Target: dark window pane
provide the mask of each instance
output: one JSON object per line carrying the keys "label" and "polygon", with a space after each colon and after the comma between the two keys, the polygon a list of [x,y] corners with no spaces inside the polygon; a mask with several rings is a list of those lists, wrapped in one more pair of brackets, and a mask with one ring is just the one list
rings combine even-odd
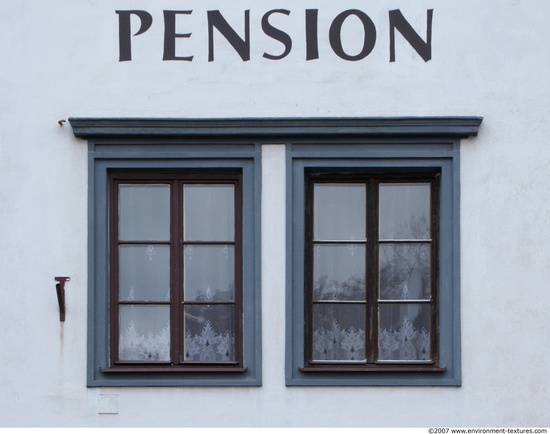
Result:
{"label": "dark window pane", "polygon": [[184,186],[184,240],[193,241],[234,241],[234,185],[215,185],[189,184]]}
{"label": "dark window pane", "polygon": [[314,240],[364,240],[366,237],[366,186],[362,184],[316,184],[314,187]]}
{"label": "dark window pane", "polygon": [[186,301],[192,300],[209,301],[230,301],[234,300],[234,292],[235,288],[234,279],[234,246],[207,246],[187,245],[184,249],[184,297]]}
{"label": "dark window pane", "polygon": [[170,241],[170,186],[157,184],[138,185],[120,184],[119,189],[119,240],[130,241]]}
{"label": "dark window pane", "polygon": [[356,244],[342,245],[316,245],[313,250],[313,298],[317,300],[365,300],[365,246]]}
{"label": "dark window pane", "polygon": [[223,361],[231,361],[235,360],[235,341],[234,318],[234,306],[192,305],[184,307],[184,359],[188,361],[202,361],[206,362]]}
{"label": "dark window pane", "polygon": [[430,238],[430,184],[426,183],[388,183],[379,185],[379,239],[426,239]]}
{"label": "dark window pane", "polygon": [[151,245],[145,246],[129,245],[119,246],[119,299],[130,301],[166,301],[170,300],[170,250],[169,246],[163,245]]}
{"label": "dark window pane", "polygon": [[170,361],[170,320],[169,315],[170,311],[168,306],[153,306],[123,305],[119,307],[120,311],[119,324],[119,359],[126,361]]}
{"label": "dark window pane", "polygon": [[379,360],[417,361],[424,360],[430,360],[430,304],[387,304],[379,306]]}
{"label": "dark window pane", "polygon": [[313,306],[313,360],[318,361],[326,360],[333,361],[360,361],[365,359],[365,331],[366,313],[364,305],[329,304],[318,304]]}
{"label": "dark window pane", "polygon": [[315,245],[313,254],[314,258],[314,300],[365,300],[365,249],[364,245],[351,244],[347,245]]}
{"label": "dark window pane", "polygon": [[425,244],[413,243],[399,244],[392,243],[379,245],[379,259],[380,299],[393,300],[418,300],[420,299],[429,300],[431,295],[430,286],[430,244]]}

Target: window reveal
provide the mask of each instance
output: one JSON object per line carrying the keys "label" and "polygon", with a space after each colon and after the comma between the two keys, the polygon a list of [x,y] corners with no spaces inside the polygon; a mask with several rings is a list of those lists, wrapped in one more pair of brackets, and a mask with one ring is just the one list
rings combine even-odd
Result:
{"label": "window reveal", "polygon": [[178,176],[117,174],[112,177],[111,251],[112,271],[111,294],[111,364],[147,368],[163,366],[167,369],[200,369],[207,365],[211,369],[242,369],[241,308],[241,187],[239,174],[212,175],[204,174],[183,174]]}
{"label": "window reveal", "polygon": [[373,369],[390,365],[406,369],[406,365],[438,365],[437,343],[436,276],[437,240],[437,175],[403,176],[385,176],[351,175],[344,177],[310,174],[307,182],[306,231],[306,307],[306,369],[338,368]]}

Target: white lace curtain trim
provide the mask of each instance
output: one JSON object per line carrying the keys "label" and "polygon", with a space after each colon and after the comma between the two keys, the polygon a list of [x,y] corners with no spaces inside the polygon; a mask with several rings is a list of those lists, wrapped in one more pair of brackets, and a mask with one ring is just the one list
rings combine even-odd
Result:
{"label": "white lace curtain trim", "polygon": [[[403,316],[399,329],[381,329],[379,336],[379,360],[430,360],[430,333],[424,328],[417,330],[407,316]],[[313,356],[315,360],[365,360],[365,330],[351,327],[346,330],[340,328],[339,324],[334,320],[330,330],[322,327],[314,331],[314,352]]]}
{"label": "white lace curtain trim", "polygon": [[[138,335],[134,321],[130,321],[126,330],[119,337],[119,356],[121,360],[144,361],[170,361],[170,329],[168,324],[156,335],[150,332],[146,335]],[[200,333],[193,335],[188,331],[185,337],[185,360],[202,361],[227,361],[234,360],[234,336],[228,330],[218,333],[214,330],[210,321],[206,321]]]}

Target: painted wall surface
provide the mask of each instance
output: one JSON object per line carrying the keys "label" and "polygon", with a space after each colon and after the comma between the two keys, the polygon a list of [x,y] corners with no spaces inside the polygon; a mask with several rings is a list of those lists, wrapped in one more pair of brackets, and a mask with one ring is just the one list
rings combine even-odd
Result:
{"label": "painted wall surface", "polygon": [[[547,22],[550,6],[547,0],[467,0],[440,2],[429,0],[381,0],[374,2],[265,1],[85,0],[1,0],[0,5],[0,273],[0,426],[546,426],[550,425],[550,319],[550,229],[549,220],[550,144],[550,28]],[[57,122],[68,117],[197,117],[484,116],[479,136],[461,142],[461,275],[463,386],[459,387],[319,387],[284,387],[285,259],[285,149],[276,143],[263,146],[262,241],[262,287],[263,387],[250,388],[86,388],[87,277],[87,144]],[[328,42],[328,29],[335,16],[346,9],[361,9],[376,25],[377,41],[371,54],[358,62],[346,61],[335,55]],[[250,9],[251,59],[245,63],[221,37],[216,40],[216,60],[208,62],[207,10],[220,10],[239,32],[246,9]],[[403,38],[396,35],[396,61],[390,63],[388,10],[399,9],[421,36],[425,34],[427,9],[433,9],[432,59],[425,63]],[[146,9],[154,18],[150,31],[132,39],[133,61],[119,62],[117,10]],[[163,61],[163,10],[194,10],[182,19],[180,33],[193,33],[191,38],[177,40],[180,56],[194,55],[193,61]],[[262,14],[278,7],[292,12],[272,19],[294,39],[291,53],[281,61],[262,58],[263,52],[282,53],[282,45],[261,32]],[[319,60],[305,60],[304,10],[319,9]],[[59,323],[54,276],[71,276],[66,290],[67,322]],[[362,30],[351,19],[342,30],[349,52],[359,52],[353,35]]]}

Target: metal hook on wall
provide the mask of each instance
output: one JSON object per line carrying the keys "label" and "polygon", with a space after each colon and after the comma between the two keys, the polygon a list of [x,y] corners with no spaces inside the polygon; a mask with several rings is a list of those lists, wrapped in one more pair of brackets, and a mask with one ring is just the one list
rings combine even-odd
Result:
{"label": "metal hook on wall", "polygon": [[55,277],[54,279],[58,282],[56,285],[56,290],[59,307],[60,321],[63,322],[65,321],[65,282],[70,281],[70,277]]}

